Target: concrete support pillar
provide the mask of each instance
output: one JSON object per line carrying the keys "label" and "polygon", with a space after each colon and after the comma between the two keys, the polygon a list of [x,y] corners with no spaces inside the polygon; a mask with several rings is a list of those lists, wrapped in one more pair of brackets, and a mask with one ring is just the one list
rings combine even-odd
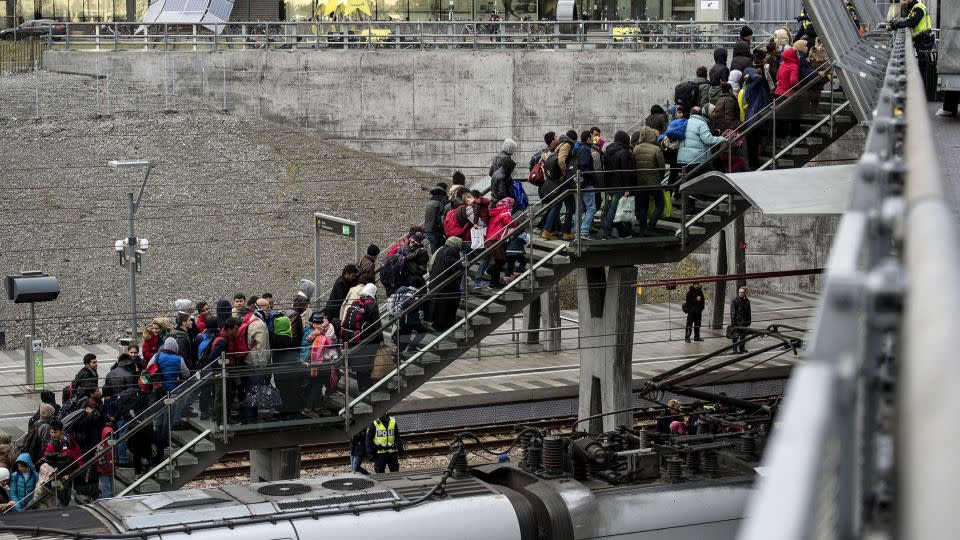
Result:
{"label": "concrete support pillar", "polygon": [[[739,274],[744,274],[747,272],[746,263],[746,255],[745,220],[743,215],[734,220],[734,273]],[[746,287],[746,279],[737,279],[737,288]]]}
{"label": "concrete support pillar", "polygon": [[[635,285],[638,273],[636,265],[622,267],[578,269],[578,310],[580,325],[581,350],[579,407],[578,418],[630,408],[632,402],[632,355],[636,307]],[[628,411],[609,415],[581,424],[580,428],[595,432],[613,430],[621,425],[632,426],[632,413]]]}
{"label": "concrete support pillar", "polygon": [[[536,330],[541,328],[541,298],[537,297],[523,311],[523,330]],[[526,335],[526,344],[535,344],[539,343],[539,332],[528,332]]]}
{"label": "concrete support pillar", "polygon": [[[523,311],[523,329],[528,330],[535,330],[543,328],[560,328],[560,313],[558,288],[554,286],[534,300]],[[557,330],[546,330],[544,334],[543,351],[559,351],[561,343],[561,332]],[[540,332],[528,332],[526,336],[526,344],[535,344],[540,342]]]}
{"label": "concrete support pillar", "polygon": [[259,482],[296,479],[300,477],[300,470],[301,458],[300,447],[287,447],[285,448],[274,448],[254,450],[249,451],[251,465],[250,472],[251,482]]}

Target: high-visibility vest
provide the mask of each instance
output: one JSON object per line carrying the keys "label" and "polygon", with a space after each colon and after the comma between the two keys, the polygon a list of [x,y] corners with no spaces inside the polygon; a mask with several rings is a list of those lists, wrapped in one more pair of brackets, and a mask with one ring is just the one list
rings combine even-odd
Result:
{"label": "high-visibility vest", "polygon": [[390,417],[387,426],[384,426],[379,418],[373,421],[375,432],[373,439],[374,445],[378,454],[396,452],[395,444],[396,420],[394,417]]}
{"label": "high-visibility vest", "polygon": [[809,18],[805,11],[805,8],[803,8],[800,13],[800,15],[798,18],[803,28],[805,29],[812,25],[812,23]]}
{"label": "high-visibility vest", "polygon": [[910,29],[912,38],[916,38],[920,34],[926,31],[931,30],[932,26],[927,9],[923,3],[919,2],[911,9],[911,16],[913,11],[918,9],[923,12],[923,16],[917,24],[917,25]]}

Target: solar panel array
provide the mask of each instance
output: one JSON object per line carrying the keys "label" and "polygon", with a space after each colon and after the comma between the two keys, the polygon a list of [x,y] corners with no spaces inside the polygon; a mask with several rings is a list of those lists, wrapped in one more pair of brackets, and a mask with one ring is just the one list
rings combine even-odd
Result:
{"label": "solar panel array", "polygon": [[876,30],[879,23],[884,21],[883,15],[874,0],[852,0],[853,4],[856,9],[862,23],[868,32]]}
{"label": "solar panel array", "polygon": [[[229,22],[234,5],[233,0],[157,0],[150,4],[144,17],[144,21],[150,23],[203,23],[207,25]],[[220,31],[221,27],[216,27],[216,31]]]}
{"label": "solar panel array", "polygon": [[882,36],[876,37],[862,37],[852,23],[844,2],[835,0],[803,0],[806,11],[827,51],[845,93],[858,120],[862,122],[869,122],[876,104],[891,52],[886,42],[881,41]]}

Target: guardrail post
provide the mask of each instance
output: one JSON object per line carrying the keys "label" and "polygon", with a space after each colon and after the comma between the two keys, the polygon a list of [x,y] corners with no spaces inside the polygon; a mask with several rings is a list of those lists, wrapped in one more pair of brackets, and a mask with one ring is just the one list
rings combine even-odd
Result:
{"label": "guardrail post", "polygon": [[227,372],[227,364],[225,354],[223,351],[220,358],[221,376],[221,388],[222,394],[221,398],[222,406],[222,423],[222,431],[224,443],[228,442],[228,431],[229,409],[230,400],[228,395]]}
{"label": "guardrail post", "polygon": [[777,142],[777,120],[776,116],[777,110],[777,98],[774,98],[772,105],[772,119],[773,123],[772,132],[772,169],[776,170]]}
{"label": "guardrail post", "polygon": [[[583,220],[582,197],[580,182],[581,184],[581,173],[578,169],[575,176],[575,198],[576,196],[575,207],[576,211],[575,214],[574,227],[577,227],[576,236],[576,246],[577,256],[581,257],[582,240],[582,236],[581,232],[583,227],[582,218]],[[573,155],[569,159],[575,159]]]}
{"label": "guardrail post", "polygon": [[[687,232],[688,228],[687,219],[688,212],[687,211],[688,198],[678,189],[678,193],[681,198],[681,250],[685,250],[687,243]],[[681,185],[687,181],[687,170],[685,165],[681,171],[681,176],[682,180]]]}
{"label": "guardrail post", "polygon": [[[346,343],[344,345],[344,369],[345,385],[344,394],[345,398],[344,413],[345,430],[349,432],[351,420],[350,391],[350,377],[349,354],[349,349]],[[330,389],[330,393],[334,393],[336,389]]]}

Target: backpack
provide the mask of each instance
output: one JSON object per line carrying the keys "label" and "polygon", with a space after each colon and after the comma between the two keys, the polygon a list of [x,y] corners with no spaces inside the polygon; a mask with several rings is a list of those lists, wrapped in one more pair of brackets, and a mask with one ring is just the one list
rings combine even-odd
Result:
{"label": "backpack", "polygon": [[447,237],[461,237],[469,225],[461,225],[457,219],[456,215],[457,213],[456,208],[447,212],[444,218],[444,232]]}
{"label": "backpack", "polygon": [[198,366],[202,368],[208,366],[211,362],[210,356],[218,339],[222,340],[226,339],[221,336],[217,335],[214,339],[203,341],[198,349]]}
{"label": "backpack", "polygon": [[63,387],[61,394],[61,404],[64,405],[68,404],[73,398],[74,394],[74,381]]}
{"label": "backpack", "polygon": [[42,441],[37,424],[26,433],[21,444],[20,450],[29,454],[31,458],[35,463],[38,462],[45,449],[46,441]]}
{"label": "backpack", "polygon": [[[405,286],[399,288],[395,294],[388,300],[388,312],[394,315],[398,315],[405,309],[413,305],[416,299],[416,295],[417,289],[412,286]],[[406,314],[401,321],[401,325],[417,325],[420,321],[419,308]]]}
{"label": "backpack", "polygon": [[681,309],[683,313],[688,314],[689,312],[689,306],[687,302],[685,302],[681,305]]}
{"label": "backpack", "polygon": [[[139,413],[139,408],[141,404],[140,393],[139,388],[128,388],[121,392],[116,399],[116,408],[118,415],[122,418],[131,418]],[[132,416],[130,411],[134,411]]]}
{"label": "backpack", "polygon": [[349,307],[345,313],[345,317],[341,324],[341,339],[345,345],[354,345],[360,343],[360,335],[365,327],[369,323],[366,319],[366,307],[372,304],[375,306],[376,302],[375,299],[369,296],[361,296]]}
{"label": "backpack", "polygon": [[674,102],[678,104],[683,105],[686,110],[690,110],[692,107],[700,105],[698,97],[699,91],[699,85],[692,81],[687,81],[679,84],[675,87],[674,98]]}
{"label": "backpack", "polygon": [[515,180],[512,185],[512,194],[515,202],[513,210],[516,211],[521,211],[525,209],[529,206],[529,200],[523,187],[520,181]]}
{"label": "backpack", "polygon": [[398,242],[390,247],[387,251],[386,253],[386,257],[388,257],[392,256],[396,254],[400,251],[401,246],[404,245],[404,242]]}
{"label": "backpack", "polygon": [[531,169],[528,177],[528,181],[533,185],[538,187],[543,185],[546,179],[545,175],[544,166],[544,161],[540,158]]}
{"label": "backpack", "polygon": [[386,287],[392,287],[399,283],[405,263],[405,257],[400,253],[395,253],[384,258],[379,269],[379,277],[382,284]]}
{"label": "backpack", "polygon": [[594,146],[590,146],[590,151],[593,164],[593,175],[594,185],[597,187],[605,187],[603,180],[603,161],[602,154],[598,147]]}
{"label": "backpack", "polygon": [[245,359],[248,355],[250,350],[248,344],[248,329],[250,322],[249,320],[242,324],[235,335],[231,340],[231,349],[234,354],[232,356],[228,356],[228,365],[232,365],[238,361]]}
{"label": "backpack", "polygon": [[560,168],[557,153],[555,152],[550,152],[547,156],[544,165],[546,179],[548,179],[558,183],[562,181],[563,172]]}
{"label": "backpack", "polygon": [[153,364],[148,366],[141,374],[139,377],[138,382],[139,389],[143,392],[149,392],[151,389],[154,383],[158,383],[162,380],[159,374],[159,364],[155,362]]}

